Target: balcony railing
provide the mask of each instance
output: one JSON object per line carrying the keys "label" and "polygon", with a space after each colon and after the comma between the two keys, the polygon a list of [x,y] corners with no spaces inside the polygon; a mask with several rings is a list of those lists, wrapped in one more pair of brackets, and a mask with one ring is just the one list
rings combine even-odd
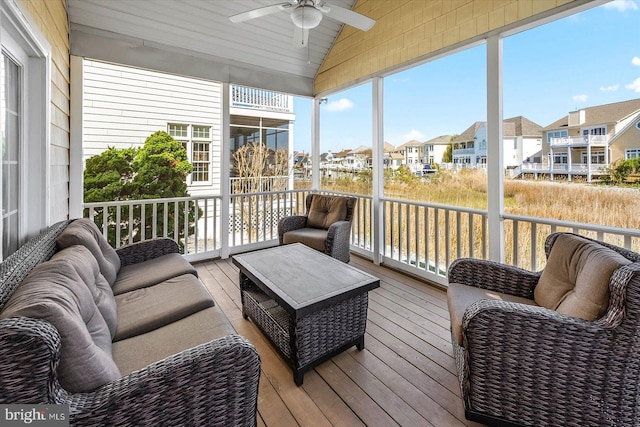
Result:
{"label": "balcony railing", "polygon": [[608,164],[594,164],[588,165],[585,163],[572,163],[570,169],[568,164],[564,163],[554,163],[551,169],[548,164],[538,163],[523,163],[520,168],[521,172],[525,173],[532,172],[546,172],[565,173],[569,172],[574,173],[587,173],[589,170],[593,173],[606,173],[610,165]]}
{"label": "balcony railing", "polygon": [[464,155],[473,154],[475,153],[475,149],[473,148],[464,148],[462,149],[456,149],[452,150],[452,154],[453,156],[460,155]]}
{"label": "balcony railing", "polygon": [[550,146],[585,146],[589,145],[594,146],[606,146],[608,142],[608,136],[604,135],[587,135],[583,136],[571,137],[554,138],[550,138]]}
{"label": "balcony railing", "polygon": [[231,106],[236,107],[293,113],[293,100],[292,96],[277,92],[247,87],[231,85]]}
{"label": "balcony railing", "polygon": [[[277,223],[283,217],[306,212],[305,199],[310,190],[285,191],[230,195],[228,228],[223,230],[222,197],[218,195],[169,199],[140,200],[85,204],[84,215],[95,220],[105,236],[116,247],[158,237],[169,237],[177,240],[189,261],[220,256],[223,242],[228,242],[228,253],[235,253],[278,244]],[[391,267],[446,286],[446,273],[452,261],[461,257],[487,258],[489,242],[487,211],[390,198],[382,198],[380,208],[381,236],[379,245],[382,262]],[[640,252],[640,231],[587,224],[504,214],[504,234],[505,262],[527,269],[540,270],[545,265],[544,244],[546,236],[556,231],[568,231],[611,243]],[[372,259],[377,236],[373,218],[374,207],[372,196],[352,195],[358,198],[352,226],[351,247],[353,252]]]}

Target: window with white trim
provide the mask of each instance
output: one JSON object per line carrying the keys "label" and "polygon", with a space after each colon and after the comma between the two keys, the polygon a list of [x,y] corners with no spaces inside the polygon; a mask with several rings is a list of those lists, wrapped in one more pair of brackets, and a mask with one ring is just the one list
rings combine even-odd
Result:
{"label": "window with white trim", "polygon": [[635,148],[633,149],[625,149],[625,160],[633,159],[636,158],[640,158],[640,148]]}
{"label": "window with white trim", "polygon": [[184,146],[188,157],[193,167],[193,171],[188,178],[188,183],[193,184],[207,184],[211,182],[211,159],[212,133],[211,126],[191,124],[168,123],[168,133]]}

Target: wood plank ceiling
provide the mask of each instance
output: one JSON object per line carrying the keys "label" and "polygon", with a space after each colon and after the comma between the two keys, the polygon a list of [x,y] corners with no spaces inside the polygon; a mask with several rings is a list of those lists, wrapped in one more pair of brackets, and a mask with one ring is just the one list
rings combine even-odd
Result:
{"label": "wood plank ceiling", "polygon": [[[325,17],[317,28],[311,30],[308,48],[297,48],[292,45],[294,26],[287,12],[281,12],[242,23],[235,24],[229,21],[229,16],[255,8],[283,2],[287,0],[68,0],[67,5],[71,31],[71,54],[105,60],[120,58],[126,61],[127,55],[108,54],[109,48],[98,48],[113,41],[117,41],[162,51],[168,58],[172,55],[187,55],[198,59],[200,65],[210,63],[212,69],[224,67],[235,67],[247,74],[258,74],[264,79],[270,75],[276,90],[286,89],[286,79],[293,81],[287,91],[303,95],[312,95],[311,86],[315,75],[332,46],[342,27],[341,23]],[[351,9],[356,0],[331,0],[332,4]],[[230,76],[228,81],[243,84],[242,73],[238,72],[239,77]],[[159,71],[169,71],[157,59]],[[95,42],[85,42],[92,38],[102,41],[102,45]],[[215,77],[214,72],[209,76],[195,75],[195,77]],[[189,75],[190,71],[186,68],[182,74]],[[139,66],[140,62],[125,64]],[[134,54],[131,62],[136,62]]]}

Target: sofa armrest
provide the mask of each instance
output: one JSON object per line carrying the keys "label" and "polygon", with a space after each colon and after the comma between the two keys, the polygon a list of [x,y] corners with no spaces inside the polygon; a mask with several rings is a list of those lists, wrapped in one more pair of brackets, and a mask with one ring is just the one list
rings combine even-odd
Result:
{"label": "sofa armrest", "polygon": [[451,263],[448,272],[448,281],[451,283],[457,283],[521,297],[532,299],[534,289],[538,282],[542,272],[534,272],[511,266],[491,261],[467,258],[460,258]]}
{"label": "sofa armrest", "polygon": [[173,239],[167,238],[155,238],[157,239],[148,240],[121,247],[116,250],[121,262],[122,266],[139,263],[171,253],[180,253],[179,245]]}
{"label": "sofa armrest", "polygon": [[63,403],[69,404],[71,424],[75,426],[116,425],[177,425],[256,426],[258,384],[260,373],[260,358],[254,347],[242,336],[230,335],[189,349],[130,374],[91,393],[69,394]]}
{"label": "sofa armrest", "polygon": [[346,263],[350,262],[350,245],[351,225],[351,221],[337,221],[329,227],[325,244],[325,253],[333,257]]}
{"label": "sofa armrest", "polygon": [[302,228],[306,226],[307,216],[297,215],[281,218],[278,224],[278,230],[279,244],[282,245],[283,243],[283,237],[285,233],[291,231]]}
{"label": "sofa armrest", "polygon": [[2,371],[0,375],[0,404],[23,403],[55,403],[55,391],[50,382],[54,375],[54,367],[58,362],[61,340],[58,331],[49,323],[42,320],[25,317],[13,317],[0,320],[0,360],[2,360]]}

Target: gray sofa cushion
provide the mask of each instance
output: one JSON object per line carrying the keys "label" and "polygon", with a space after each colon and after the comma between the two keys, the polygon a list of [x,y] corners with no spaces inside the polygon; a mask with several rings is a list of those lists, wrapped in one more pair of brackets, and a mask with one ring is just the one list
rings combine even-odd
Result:
{"label": "gray sofa cushion", "polygon": [[67,226],[57,239],[58,246],[62,249],[75,245],[82,245],[88,248],[97,261],[101,272],[112,287],[114,284],[121,265],[120,259],[117,253],[109,244],[93,221],[88,219],[77,219]]}
{"label": "gray sofa cushion", "polygon": [[325,244],[328,233],[328,231],[324,229],[314,228],[309,228],[305,227],[284,233],[283,238],[283,244],[297,243],[301,243],[307,246],[323,252],[325,251]]}
{"label": "gray sofa cushion", "polygon": [[234,329],[218,307],[214,306],[200,311],[180,320],[154,330],[150,332],[113,343],[113,357],[117,366],[124,375],[143,368],[155,362],[190,348],[227,335],[235,333]]}
{"label": "gray sofa cushion", "polygon": [[71,392],[87,392],[120,378],[120,373],[112,358],[111,335],[108,327],[98,308],[88,287],[69,260],[58,259],[40,264],[34,268],[18,287],[0,315],[0,318],[22,316],[46,320],[56,328],[61,338],[60,359],[57,371],[58,378],[62,387]]}
{"label": "gray sofa cushion", "polygon": [[198,278],[190,274],[185,274],[149,287],[139,289],[116,296],[118,319],[118,329],[113,341],[117,341],[148,332],[186,317],[192,314],[214,305],[213,300]]}
{"label": "gray sofa cushion", "polygon": [[118,326],[116,302],[111,288],[109,284],[101,273],[97,262],[91,253],[85,246],[75,245],[62,250],[52,256],[51,260],[65,259],[71,262],[75,269],[89,289],[99,310],[109,329],[112,339]]}
{"label": "gray sofa cushion", "polygon": [[185,274],[191,274],[197,277],[197,271],[183,256],[177,253],[171,253],[145,261],[141,263],[126,265],[121,268],[116,281],[113,285],[114,296],[134,290],[154,285],[163,281]]}

